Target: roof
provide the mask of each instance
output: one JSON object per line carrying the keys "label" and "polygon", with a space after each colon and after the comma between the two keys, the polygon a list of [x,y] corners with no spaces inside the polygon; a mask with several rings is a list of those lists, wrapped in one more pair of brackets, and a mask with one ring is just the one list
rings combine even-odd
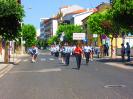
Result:
{"label": "roof", "polygon": [[77,14],[82,13],[88,11],[85,9],[79,9],[81,10],[77,10],[67,14],[65,15]]}

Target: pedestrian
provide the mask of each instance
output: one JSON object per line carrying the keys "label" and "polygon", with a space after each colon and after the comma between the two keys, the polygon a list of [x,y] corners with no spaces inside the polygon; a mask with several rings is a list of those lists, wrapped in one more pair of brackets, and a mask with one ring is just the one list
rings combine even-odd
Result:
{"label": "pedestrian", "polygon": [[74,51],[76,59],[77,64],[77,68],[79,71],[81,63],[81,59],[82,55],[81,57],[82,51],[82,50],[77,43],[75,50]]}
{"label": "pedestrian", "polygon": [[126,48],[127,60],[128,61],[130,61],[130,46],[128,42],[125,44],[127,45]]}
{"label": "pedestrian", "polygon": [[70,57],[71,51],[71,49],[69,45],[67,44],[66,43],[65,49],[64,53],[65,51],[65,63],[67,67],[69,64]]}
{"label": "pedestrian", "polygon": [[61,57],[61,63],[65,64],[65,47],[63,46],[62,45],[60,49]]}
{"label": "pedestrian", "polygon": [[32,62],[36,62],[38,53],[38,49],[35,45],[33,46],[32,47]]}
{"label": "pedestrian", "polygon": [[86,60],[86,64],[90,63],[89,62],[90,54],[91,49],[89,45],[87,44],[86,44],[83,49],[85,56]]}
{"label": "pedestrian", "polygon": [[58,59],[59,55],[59,45],[56,45],[55,48],[55,57],[57,57]]}
{"label": "pedestrian", "polygon": [[107,42],[106,45],[106,55],[109,56],[109,46]]}
{"label": "pedestrian", "polygon": [[121,45],[121,52],[122,62],[126,61],[125,60],[125,47],[123,43]]}
{"label": "pedestrian", "polygon": [[90,48],[90,57],[91,61],[93,61],[94,55],[94,49],[91,45]]}

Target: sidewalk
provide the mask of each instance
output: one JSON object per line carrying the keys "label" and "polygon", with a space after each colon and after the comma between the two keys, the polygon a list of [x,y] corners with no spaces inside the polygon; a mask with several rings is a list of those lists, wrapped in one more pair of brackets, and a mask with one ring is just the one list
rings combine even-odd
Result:
{"label": "sidewalk", "polygon": [[21,58],[29,55],[27,54],[22,54],[24,55],[19,54],[14,57],[13,56],[10,58],[10,62],[7,64],[4,63],[2,58],[1,60],[0,58],[0,78],[3,76],[15,66],[13,65],[16,65],[20,63],[21,62]]}
{"label": "sidewalk", "polygon": [[100,62],[104,62],[105,64],[117,67],[125,69],[132,69],[133,71],[133,57],[131,57],[131,61],[129,62],[126,61],[124,62],[121,61],[121,56],[117,56],[112,58],[108,57],[100,58],[99,59],[98,61]]}

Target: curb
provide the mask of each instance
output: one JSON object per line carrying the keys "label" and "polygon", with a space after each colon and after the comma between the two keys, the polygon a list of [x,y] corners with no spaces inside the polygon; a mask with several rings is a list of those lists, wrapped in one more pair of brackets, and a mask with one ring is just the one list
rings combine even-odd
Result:
{"label": "curb", "polygon": [[18,65],[21,61],[21,59],[16,60],[13,64],[15,65]]}
{"label": "curb", "polygon": [[110,65],[116,67],[118,67],[124,69],[129,69],[133,70],[133,67],[131,66],[126,65],[124,64],[113,62],[108,62],[104,64]]}

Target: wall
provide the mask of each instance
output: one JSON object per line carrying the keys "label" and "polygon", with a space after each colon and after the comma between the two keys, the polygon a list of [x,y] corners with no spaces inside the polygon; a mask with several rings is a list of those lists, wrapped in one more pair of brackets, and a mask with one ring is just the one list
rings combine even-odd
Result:
{"label": "wall", "polygon": [[83,24],[82,20],[84,19],[93,13],[94,12],[86,12],[81,14],[75,15],[74,16],[74,24],[77,25],[82,25]]}
{"label": "wall", "polygon": [[52,23],[53,27],[53,32],[52,30],[53,34],[52,33],[53,36],[56,35],[56,32],[58,28],[58,21],[57,20],[53,20],[53,25]]}

